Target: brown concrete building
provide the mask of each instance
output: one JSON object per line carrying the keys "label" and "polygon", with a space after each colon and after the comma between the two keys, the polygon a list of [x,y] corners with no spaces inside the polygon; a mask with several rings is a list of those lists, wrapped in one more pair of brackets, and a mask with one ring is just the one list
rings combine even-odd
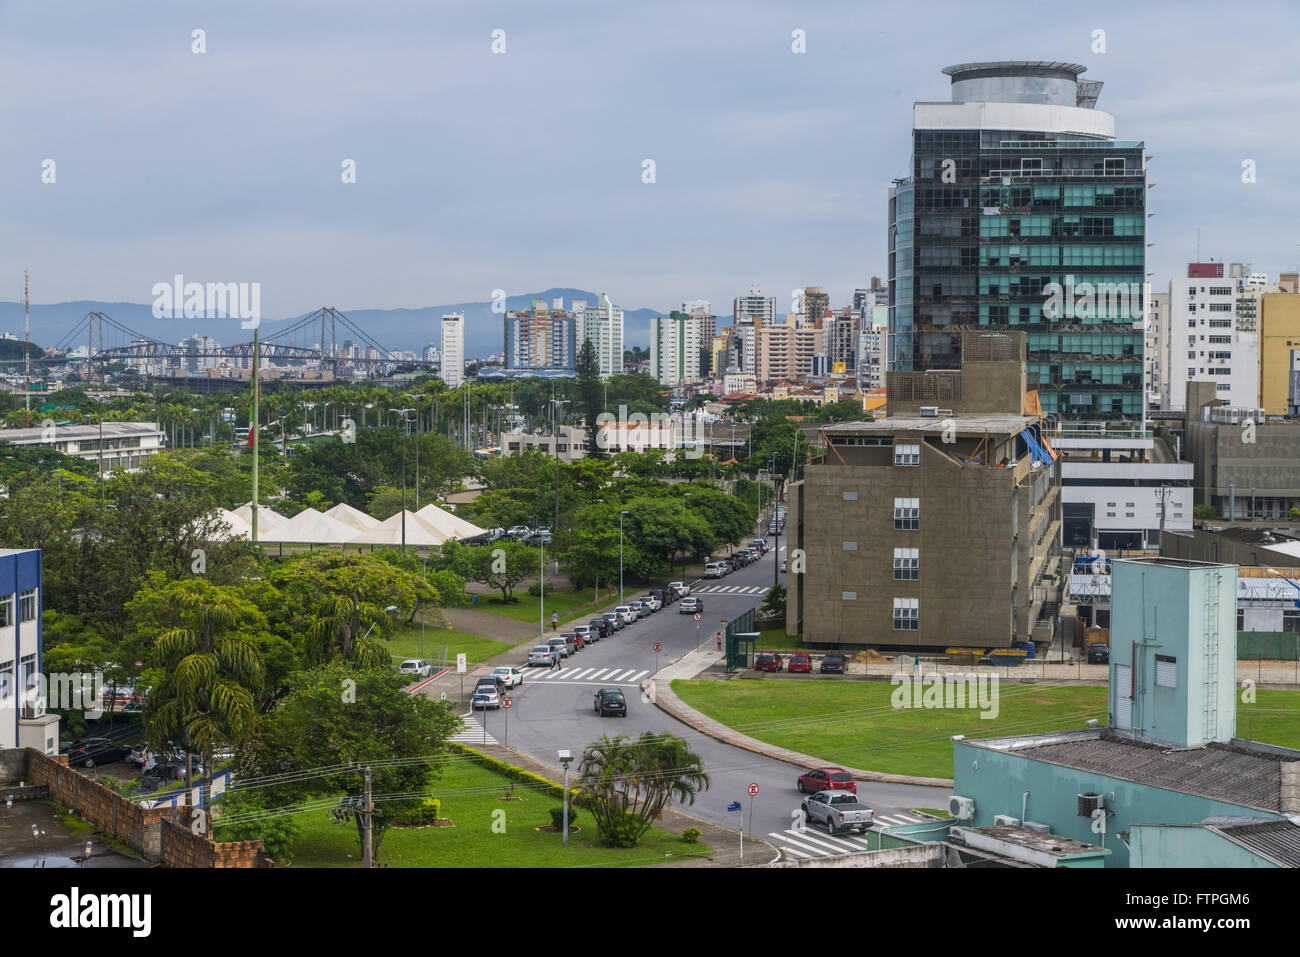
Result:
{"label": "brown concrete building", "polygon": [[789,491],[789,561],[787,630],[815,646],[945,649],[950,647],[1005,648],[1018,641],[1051,641],[1059,599],[1055,568],[1059,557],[1060,471],[1055,454],[1042,443],[1036,399],[1027,399],[1024,386],[1025,337],[1015,332],[964,334],[961,371],[889,373],[889,417],[871,422],[842,423],[824,428],[825,451]]}
{"label": "brown concrete building", "polygon": [[809,325],[802,328],[796,328],[792,317],[787,317],[785,322],[778,324],[754,324],[755,378],[760,383],[783,379],[798,378],[811,373],[813,355],[818,352],[822,333],[821,328]]}

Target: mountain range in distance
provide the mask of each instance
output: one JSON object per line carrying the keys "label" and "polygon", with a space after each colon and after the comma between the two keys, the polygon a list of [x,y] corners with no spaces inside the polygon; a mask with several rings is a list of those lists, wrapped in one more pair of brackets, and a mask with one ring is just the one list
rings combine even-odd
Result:
{"label": "mountain range in distance", "polygon": [[[490,300],[411,308],[338,310],[368,335],[371,344],[386,350],[412,350],[419,353],[430,343],[440,346],[440,318],[447,313],[464,313],[466,326],[465,354],[469,359],[501,354],[504,343],[504,316],[492,311]],[[239,319],[154,318],[152,303],[78,301],[30,305],[32,341],[46,347],[61,344],[88,312],[100,312],[146,338],[174,344],[193,335],[210,336],[225,346],[252,340],[251,330],[241,329]],[[598,294],[573,288],[552,288],[539,292],[506,297],[509,312],[528,309],[536,298],[550,303],[561,296],[568,310],[576,297],[594,305]],[[666,316],[667,312],[644,308],[624,311],[624,346],[648,345],[651,317]],[[23,336],[24,310],[22,302],[0,301],[0,331]],[[263,316],[260,331],[264,342],[313,310],[280,320]],[[105,348],[129,344],[121,333],[106,328],[104,343]],[[310,346],[320,339],[318,328],[314,337],[301,330],[290,344]],[[335,331],[339,343],[349,340],[358,345],[357,336],[339,324]],[[73,349],[87,341],[80,334],[77,341],[64,342],[65,349]]]}

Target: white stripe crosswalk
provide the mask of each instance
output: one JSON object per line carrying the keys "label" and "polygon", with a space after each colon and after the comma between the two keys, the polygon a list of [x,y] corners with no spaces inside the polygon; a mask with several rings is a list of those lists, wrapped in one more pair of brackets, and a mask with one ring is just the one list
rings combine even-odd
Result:
{"label": "white stripe crosswalk", "polygon": [[495,745],[499,743],[489,732],[485,737],[483,726],[478,719],[472,716],[461,717],[465,727],[462,731],[450,738],[451,741],[469,745],[480,744],[488,744]]}
{"label": "white stripe crosswalk", "polygon": [[762,595],[770,589],[766,586],[740,586],[708,585],[693,589],[693,593],[706,594]]}
{"label": "white stripe crosswalk", "polygon": [[540,674],[531,676],[534,681],[553,683],[574,683],[616,685],[621,684],[635,684],[650,673],[648,669],[598,668],[576,668],[565,668],[550,669]]}
{"label": "white stripe crosswalk", "polygon": [[[846,834],[831,835],[821,830],[806,826],[801,828],[793,828],[780,832],[769,832],[768,837],[772,838],[783,853],[795,859],[825,858],[857,853],[877,848],[868,835]],[[891,815],[875,815],[876,829],[919,823],[923,820],[912,815],[896,812]]]}

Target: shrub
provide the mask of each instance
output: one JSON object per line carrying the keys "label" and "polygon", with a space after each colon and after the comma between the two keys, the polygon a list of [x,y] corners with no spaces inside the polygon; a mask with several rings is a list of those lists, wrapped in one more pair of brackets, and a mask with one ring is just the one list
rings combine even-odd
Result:
{"label": "shrub", "polygon": [[683,830],[682,837],[685,842],[693,844],[698,843],[702,832],[698,828],[690,827]]}
{"label": "shrub", "polygon": [[1196,505],[1193,509],[1193,517],[1198,520],[1214,520],[1218,518],[1218,513],[1214,506],[1210,505]]}
{"label": "shrub", "polygon": [[[550,810],[551,821],[553,826],[557,829],[562,829],[564,821],[564,810],[562,806]],[[568,822],[570,829],[575,826],[577,818],[576,809],[571,804],[568,814]]]}
{"label": "shrub", "polygon": [[533,597],[542,597],[542,586],[540,582],[534,582],[528,586],[528,594]]}
{"label": "shrub", "polygon": [[410,827],[426,826],[433,825],[440,816],[440,800],[433,798],[426,798],[417,806],[405,811],[398,816],[395,823]]}

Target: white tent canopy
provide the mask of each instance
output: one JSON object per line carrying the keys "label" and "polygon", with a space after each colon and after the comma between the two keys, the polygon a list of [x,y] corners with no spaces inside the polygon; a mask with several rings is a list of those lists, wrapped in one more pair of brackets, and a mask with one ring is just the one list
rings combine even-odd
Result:
{"label": "white tent canopy", "polygon": [[375,528],[380,524],[379,520],[345,503],[340,503],[323,512],[324,515],[347,525],[358,531],[362,531]]}
{"label": "white tent canopy", "polygon": [[214,519],[225,526],[226,531],[218,531],[215,536],[218,540],[227,540],[236,538],[249,539],[251,535],[251,527],[243,518],[234,512],[219,508],[211,515]]}
{"label": "white tent canopy", "polygon": [[345,523],[313,509],[309,507],[301,511],[282,525],[270,531],[264,536],[259,535],[262,541],[270,543],[299,544],[341,544],[347,542],[357,534],[357,529]]}
{"label": "white tent canopy", "polygon": [[[269,507],[264,505],[258,505],[258,522],[259,540],[263,539],[264,533],[268,533],[287,523],[287,519],[279,514]],[[252,507],[251,502],[243,505],[234,510],[233,514],[239,517],[251,530],[252,514]]]}
{"label": "white tent canopy", "polygon": [[405,545],[416,547],[440,546],[448,537],[410,511],[399,512],[373,528],[362,532],[347,540],[348,544],[362,545],[367,544],[401,545],[403,541],[403,530],[402,519],[405,514]]}
{"label": "white tent canopy", "polygon": [[484,530],[446,510],[430,503],[421,509],[415,514],[444,535],[446,539],[454,538],[459,539],[464,539],[483,534]]}

